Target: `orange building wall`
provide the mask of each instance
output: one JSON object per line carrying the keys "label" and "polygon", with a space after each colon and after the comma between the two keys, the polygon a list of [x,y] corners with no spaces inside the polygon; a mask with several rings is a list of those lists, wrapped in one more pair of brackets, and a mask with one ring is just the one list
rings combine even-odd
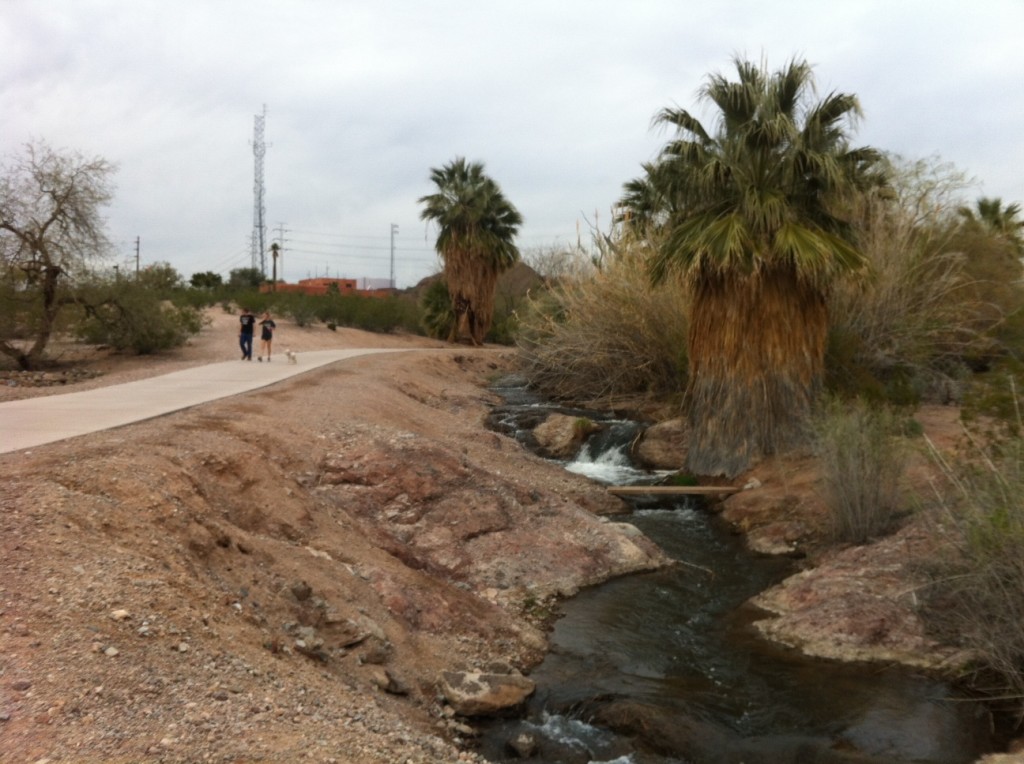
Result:
{"label": "orange building wall", "polygon": [[358,294],[358,295],[378,298],[391,296],[397,291],[389,288],[381,289],[359,290],[357,279],[314,278],[301,280],[294,284],[279,282],[274,289],[272,284],[264,284],[260,286],[260,293],[268,293],[272,291],[280,293],[302,293],[312,295],[327,295],[331,290],[331,285],[336,285],[338,293],[344,295]]}

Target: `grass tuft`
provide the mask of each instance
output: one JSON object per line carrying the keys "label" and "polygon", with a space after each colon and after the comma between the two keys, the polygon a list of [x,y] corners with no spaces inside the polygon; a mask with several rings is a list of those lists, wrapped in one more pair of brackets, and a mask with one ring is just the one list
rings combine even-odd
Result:
{"label": "grass tuft", "polygon": [[898,435],[906,428],[906,420],[889,409],[871,405],[862,401],[828,404],[816,421],[816,444],[821,466],[830,522],[829,531],[832,540],[861,544],[889,530],[900,507],[900,482],[905,466],[904,448]]}

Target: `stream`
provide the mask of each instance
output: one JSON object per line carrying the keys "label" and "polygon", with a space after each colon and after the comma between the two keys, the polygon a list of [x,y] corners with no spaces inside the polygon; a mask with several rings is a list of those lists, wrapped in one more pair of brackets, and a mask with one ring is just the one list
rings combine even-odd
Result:
{"label": "stream", "polygon": [[[745,604],[751,597],[797,571],[793,560],[752,554],[741,539],[696,500],[637,500],[630,515],[615,519],[633,523],[680,563],[665,570],[621,577],[582,592],[561,605],[547,658],[529,674],[539,688],[520,717],[491,720],[482,725],[480,752],[492,762],[536,762],[540,764],[743,764],[801,762],[968,764],[992,748],[988,713],[941,681],[903,669],[812,660],[759,639],[750,624],[764,615]],[[634,468],[626,453],[640,425],[597,413],[547,406],[512,381],[495,388],[506,402],[492,412],[490,425],[532,447],[530,430],[553,411],[590,418],[604,425],[564,467],[604,484],[652,483],[660,476]]]}

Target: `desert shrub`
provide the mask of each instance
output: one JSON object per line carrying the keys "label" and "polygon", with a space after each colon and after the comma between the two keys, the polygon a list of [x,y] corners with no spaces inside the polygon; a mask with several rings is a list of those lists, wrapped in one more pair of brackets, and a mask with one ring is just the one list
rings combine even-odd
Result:
{"label": "desert shrub", "polygon": [[1018,401],[1014,391],[1024,389],[1024,360],[1014,354],[998,360],[986,371],[972,375],[966,385],[960,412],[962,421],[970,427],[983,426],[989,422],[998,422],[1012,436],[1021,435],[1018,413]]}
{"label": "desert shrub", "polygon": [[957,207],[968,181],[952,167],[929,159],[911,163],[893,157],[892,186],[886,193],[858,201],[855,213],[861,247],[869,262],[869,272],[839,281],[830,298],[831,328],[826,362],[828,386],[836,393],[904,404],[927,399],[948,402],[959,400],[968,371],[988,362],[1003,344],[995,334],[1024,303],[1021,265],[1004,240],[964,224]]}
{"label": "desert shrub", "polygon": [[513,307],[514,302],[509,300],[497,299],[495,305],[495,310],[492,320],[492,324],[485,339],[488,342],[504,345],[514,345],[519,332],[519,325],[518,310]]}
{"label": "desert shrub", "polygon": [[[301,293],[286,293],[275,296],[275,307],[277,312],[291,318],[297,326],[302,327],[310,326],[318,320],[320,311],[318,303],[323,300],[314,296]],[[250,304],[251,309],[259,311]]]}
{"label": "desert shrub", "polygon": [[181,306],[188,306],[197,309],[204,309],[218,303],[219,294],[216,290],[206,289],[190,288],[177,289],[170,297],[171,301],[176,305]]}
{"label": "desert shrub", "polygon": [[686,299],[678,283],[651,287],[641,245],[622,241],[618,249],[603,256],[600,268],[588,268],[572,277],[563,277],[553,287],[533,297],[520,313],[518,343],[523,369],[532,386],[548,396],[559,399],[613,403],[617,397],[653,394],[662,397],[675,397],[684,389],[686,373]]}
{"label": "desert shrub", "polygon": [[953,464],[933,448],[933,456],[945,479],[938,493],[933,530],[939,548],[925,561],[924,568],[931,580],[924,592],[922,615],[932,628],[947,639],[955,639],[976,657],[974,684],[981,689],[1024,702],[1024,560],[1024,441],[1019,434],[1000,437],[983,445],[980,440],[973,440],[973,453]]}
{"label": "desert shrub", "polygon": [[315,298],[316,317],[324,323],[350,327],[372,332],[385,333],[400,331],[419,333],[420,312],[413,298],[404,296],[372,297],[355,294],[351,295],[330,294]]}
{"label": "desert shrub", "polygon": [[83,292],[80,303],[85,311],[85,317],[76,325],[75,332],[81,340],[95,344],[105,344],[121,351],[128,351],[143,355],[151,354],[181,346],[191,336],[199,333],[204,323],[201,311],[189,305],[177,305],[161,298],[158,292],[127,282],[109,284],[106,288],[96,285]]}
{"label": "desert shrub", "polygon": [[450,336],[455,325],[455,314],[452,308],[450,294],[443,278],[437,278],[425,290],[421,299],[421,325],[427,336],[437,339],[445,340]]}
{"label": "desert shrub", "polygon": [[902,416],[890,409],[858,400],[850,402],[831,401],[823,407],[815,422],[815,444],[819,458],[826,501],[829,511],[829,534],[834,541],[862,543],[889,530],[900,506],[899,484],[905,461],[899,434],[905,429]]}
{"label": "desert shrub", "polygon": [[[526,299],[517,285],[509,283],[509,278],[513,273],[508,271],[500,277],[496,286],[493,317],[491,326],[485,338],[486,342],[508,345],[514,344],[519,325],[518,318],[518,310]],[[456,320],[447,286],[443,278],[437,278],[429,284],[423,292],[419,306],[419,327],[426,335],[437,339],[446,340],[450,337]]]}

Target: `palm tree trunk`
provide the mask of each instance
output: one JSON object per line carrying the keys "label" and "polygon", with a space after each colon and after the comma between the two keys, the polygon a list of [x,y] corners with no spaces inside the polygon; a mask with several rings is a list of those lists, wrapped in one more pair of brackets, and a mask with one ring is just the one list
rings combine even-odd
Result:
{"label": "palm tree trunk", "polygon": [[690,430],[688,468],[693,474],[736,476],[761,456],[771,454],[794,444],[803,436],[808,415],[822,378],[827,330],[827,311],[823,293],[796,277],[793,268],[778,266],[752,276],[702,274],[693,282],[689,336],[689,380],[686,401]]}
{"label": "palm tree trunk", "polygon": [[475,345],[482,345],[493,321],[494,303],[494,292],[499,274],[493,269],[481,266],[479,254],[474,258],[470,252],[463,256],[459,252],[460,256],[449,254],[445,264],[445,276],[456,320],[456,324],[453,332],[455,341],[467,341]]}

